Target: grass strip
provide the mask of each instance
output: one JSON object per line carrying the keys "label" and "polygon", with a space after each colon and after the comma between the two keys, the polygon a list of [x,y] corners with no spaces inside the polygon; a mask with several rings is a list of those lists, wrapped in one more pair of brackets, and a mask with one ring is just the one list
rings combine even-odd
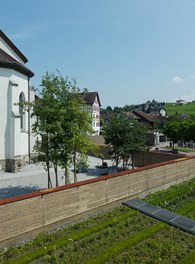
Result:
{"label": "grass strip", "polygon": [[[195,150],[194,149],[186,148],[182,147],[184,148],[180,147],[175,147],[174,150],[176,150],[187,153],[194,152],[195,152]],[[172,147],[166,146],[167,147],[162,147],[162,149],[168,149],[172,150]]]}
{"label": "grass strip", "polygon": [[195,204],[195,200],[193,200],[185,204],[185,207],[181,208],[178,210],[176,212],[182,215],[186,215],[191,212],[194,212]]}
{"label": "grass strip", "polygon": [[184,183],[178,186],[173,186],[168,189],[164,191],[162,191],[149,195],[149,197],[145,200],[152,203],[156,205],[158,205],[167,201],[168,203],[176,201],[183,198],[183,196],[187,195],[191,195],[193,191],[195,188],[195,181],[194,179],[189,182],[185,183]]}
{"label": "grass strip", "polygon": [[[105,251],[91,259],[86,262],[86,264],[94,264],[99,263],[97,264],[103,263],[120,254],[126,250],[126,249],[131,247],[140,242],[148,238],[153,235],[162,230],[162,229],[167,227],[167,223],[160,222],[147,229],[137,233],[131,237],[113,245],[105,250]],[[194,209],[195,203],[195,201],[190,201],[192,202],[187,203],[183,209],[178,210],[178,213],[182,214],[186,214],[190,212]],[[191,263],[195,263],[195,262],[193,262]]]}
{"label": "grass strip", "polygon": [[[106,221],[102,223],[98,223],[98,224],[83,230],[81,232],[75,233],[71,235],[66,238],[62,238],[53,242],[48,244],[47,246],[43,246],[32,252],[26,254],[16,259],[8,261],[7,263],[13,264],[30,263],[30,262],[43,256],[44,255],[49,253],[68,244],[83,238],[93,233],[99,232],[101,230],[107,227],[124,220],[128,217],[132,216],[136,214],[136,211],[131,211],[127,213],[126,213],[121,216],[115,217]],[[182,214],[186,214],[191,211],[192,211],[195,205],[195,201],[186,204],[184,208],[179,210],[178,212]],[[141,241],[140,239],[138,242]]]}
{"label": "grass strip", "polygon": [[[113,245],[105,250],[105,251],[91,259],[86,262],[86,264],[99,264],[104,263],[109,260],[115,256],[119,255],[127,249],[144,240],[155,234],[163,229],[167,227],[167,223],[160,222],[145,230],[139,232],[134,235],[133,236]],[[191,211],[195,204],[195,200],[191,202],[186,204],[184,208],[179,210],[178,209],[178,213],[185,214]]]}
{"label": "grass strip", "polygon": [[181,261],[180,264],[194,264],[195,262],[195,250],[193,250],[185,256]]}
{"label": "grass strip", "polygon": [[23,255],[18,258],[10,260],[9,260],[4,264],[24,264],[28,263],[45,255],[68,244],[72,243],[87,236],[100,231],[101,230],[120,222],[128,218],[129,217],[136,215],[138,213],[135,211],[131,211],[122,215],[108,220],[102,223],[99,223],[95,225],[85,229],[77,233],[75,233],[65,238],[63,238],[56,240],[51,243],[47,244],[46,246],[42,246],[39,248],[33,251]]}
{"label": "grass strip", "polygon": [[[13,263],[17,264],[22,263],[28,263],[35,259],[39,258],[44,255],[51,252],[55,249],[57,249],[63,246],[83,238],[84,237],[93,233],[99,232],[101,230],[109,226],[112,226],[113,223],[116,223],[122,221],[127,217],[135,214],[136,213],[131,211],[122,215],[116,216],[111,219],[107,220],[102,223],[99,223],[91,227],[89,227],[75,234],[75,233],[72,234],[65,238],[61,238],[51,242],[45,246],[41,246],[37,249],[36,249],[32,252],[30,252],[26,253],[15,259],[10,260],[4,263]],[[190,180],[190,184],[185,184],[187,183],[182,184],[182,186],[172,187],[170,191],[166,190],[162,196],[158,199],[155,195],[150,198],[149,200],[154,203],[156,199],[161,202],[165,200],[169,201],[168,197],[171,198],[171,197],[178,199],[178,198],[174,196],[180,196],[181,194],[185,195],[187,193],[192,192],[193,188],[195,187],[195,183],[194,179]],[[185,206],[185,208],[178,210],[179,213],[184,214],[194,210],[195,202],[192,201],[190,204],[188,202]]]}
{"label": "grass strip", "polygon": [[120,254],[126,250],[126,249],[131,247],[140,242],[146,239],[160,231],[167,226],[165,225],[167,224],[160,222],[162,223],[158,223],[149,228],[142,231],[138,232],[132,236],[120,242],[113,245],[100,254],[95,256],[95,257],[90,259],[85,262],[85,264],[99,264],[104,263],[114,257]]}

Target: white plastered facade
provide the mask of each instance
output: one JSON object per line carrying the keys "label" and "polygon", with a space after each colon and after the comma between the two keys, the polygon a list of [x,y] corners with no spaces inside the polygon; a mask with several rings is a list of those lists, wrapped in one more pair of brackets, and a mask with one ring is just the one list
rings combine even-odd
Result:
{"label": "white plastered facade", "polygon": [[[14,69],[7,67],[0,67],[0,96],[1,100],[0,107],[0,122],[1,126],[0,133],[0,169],[13,172],[17,171],[22,164],[29,161],[30,153],[32,153],[33,145],[33,139],[30,135],[29,129],[32,122],[29,118],[28,110],[22,109],[18,104],[21,97],[26,101],[34,101],[34,92],[30,90],[30,78],[26,75]],[[7,44],[0,36],[0,48],[21,64],[24,65],[24,63],[18,55]]]}
{"label": "white plastered facade", "polygon": [[99,135],[100,133],[100,107],[97,96],[96,97],[92,106],[92,128],[94,132],[93,131],[93,135]]}

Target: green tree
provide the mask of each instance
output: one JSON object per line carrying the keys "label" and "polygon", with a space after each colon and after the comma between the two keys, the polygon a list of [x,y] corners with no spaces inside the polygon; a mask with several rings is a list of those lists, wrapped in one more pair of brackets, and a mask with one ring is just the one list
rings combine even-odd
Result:
{"label": "green tree", "polygon": [[112,112],[112,107],[111,106],[107,106],[105,110],[107,111],[105,112]]}
{"label": "green tree", "polygon": [[191,120],[186,120],[182,122],[181,122],[179,127],[180,131],[180,139],[188,142],[192,141],[195,142],[195,122]]}
{"label": "green tree", "polygon": [[35,148],[38,154],[38,160],[41,161],[46,162],[46,166],[48,174],[48,188],[52,187],[50,173],[50,167],[53,166],[54,168],[56,180],[56,186],[58,186],[58,166],[64,167],[65,184],[69,183],[69,167],[72,162],[74,166],[74,181],[77,182],[76,171],[76,166],[81,161],[87,163],[87,151],[92,149],[95,145],[90,141],[88,135],[92,133],[91,126],[91,114],[86,107],[84,102],[81,97],[75,80],[70,80],[60,75],[46,73],[46,74],[42,79],[42,89],[39,98],[34,106],[33,115],[37,116],[37,120],[33,126],[33,133],[37,135],[38,139]]}
{"label": "green tree", "polygon": [[61,108],[59,108],[59,99],[58,97],[61,85],[63,85],[63,80],[60,76],[53,74],[46,73],[43,77],[41,83],[42,89],[40,93],[40,96],[34,105],[33,114],[37,118],[35,123],[33,124],[32,129],[33,132],[38,138],[34,148],[37,153],[38,157],[38,161],[46,162],[46,167],[48,175],[48,188],[52,187],[51,179],[50,174],[50,168],[53,164],[55,172],[56,180],[56,186],[58,186],[57,166],[59,165],[59,147],[61,143],[59,141],[59,137],[62,131],[61,127],[62,119],[61,112]]}
{"label": "green tree", "polygon": [[91,126],[92,120],[92,116],[90,110],[86,105],[86,104],[80,95],[79,90],[76,85],[76,82],[74,82],[74,86],[72,87],[72,91],[70,95],[69,103],[68,108],[68,117],[70,121],[69,123],[70,135],[69,139],[71,150],[72,148],[72,158],[74,170],[74,182],[77,182],[77,174],[76,174],[79,164],[81,164],[85,167],[87,167],[87,152],[90,151],[95,151],[96,147],[96,145],[90,140],[89,135],[93,133],[92,127]]}
{"label": "green tree", "polygon": [[169,121],[171,122],[167,122],[163,129],[163,133],[171,140],[173,144],[172,143],[172,148],[174,151],[174,147],[175,143],[177,143],[181,138],[181,134],[180,125],[181,123],[177,121]]}
{"label": "green tree", "polygon": [[174,115],[170,115],[168,118],[168,122],[176,121],[179,122],[183,122],[184,120],[181,115],[175,114]]}
{"label": "green tree", "polygon": [[134,168],[134,158],[136,154],[144,150],[146,146],[146,134],[147,130],[145,125],[136,121],[136,120],[129,118],[121,113],[120,115],[116,115],[111,118],[110,122],[105,125],[103,129],[104,133],[105,143],[111,145],[112,149],[112,154],[114,159],[116,163],[117,168],[121,159],[123,162],[123,170],[127,166],[128,160],[131,159],[132,163],[132,168]]}
{"label": "green tree", "polygon": [[[126,142],[124,142],[124,144],[123,151],[126,164],[130,154],[130,156],[132,164],[132,168],[134,169],[134,159],[136,155],[137,154],[146,150],[146,142],[147,126],[142,123],[140,123],[135,120],[131,119],[129,124],[126,128]],[[124,158],[123,160],[123,165],[124,163]]]}
{"label": "green tree", "polygon": [[189,120],[184,120],[186,121],[180,122],[179,127],[179,133],[178,131],[180,139],[181,140],[183,140],[188,142],[192,140],[192,136],[191,131],[193,122]]}

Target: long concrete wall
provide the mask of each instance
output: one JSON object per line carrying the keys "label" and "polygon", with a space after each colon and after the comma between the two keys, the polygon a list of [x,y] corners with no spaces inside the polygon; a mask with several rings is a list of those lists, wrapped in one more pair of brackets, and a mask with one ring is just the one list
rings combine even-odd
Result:
{"label": "long concrete wall", "polygon": [[136,167],[141,167],[158,163],[171,160],[172,160],[187,156],[184,154],[174,154],[166,152],[161,152],[152,151],[148,152],[143,152],[136,155],[134,162]]}
{"label": "long concrete wall", "polygon": [[4,246],[17,241],[21,236],[26,237],[31,233],[49,226],[61,221],[68,221],[76,216],[107,205],[132,197],[145,195],[149,192],[167,187],[172,184],[181,182],[189,179],[195,176],[195,158],[182,158],[173,161],[169,161],[133,170],[122,172],[85,181],[78,183],[24,195],[6,199],[0,201],[0,246]]}

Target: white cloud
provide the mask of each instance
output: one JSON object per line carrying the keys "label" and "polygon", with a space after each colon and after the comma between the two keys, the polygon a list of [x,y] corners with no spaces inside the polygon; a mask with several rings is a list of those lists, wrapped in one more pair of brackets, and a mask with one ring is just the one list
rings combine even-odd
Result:
{"label": "white cloud", "polygon": [[189,78],[195,80],[195,75],[190,75]]}
{"label": "white cloud", "polygon": [[184,82],[184,81],[181,77],[177,76],[175,76],[172,78],[172,82],[178,84]]}

